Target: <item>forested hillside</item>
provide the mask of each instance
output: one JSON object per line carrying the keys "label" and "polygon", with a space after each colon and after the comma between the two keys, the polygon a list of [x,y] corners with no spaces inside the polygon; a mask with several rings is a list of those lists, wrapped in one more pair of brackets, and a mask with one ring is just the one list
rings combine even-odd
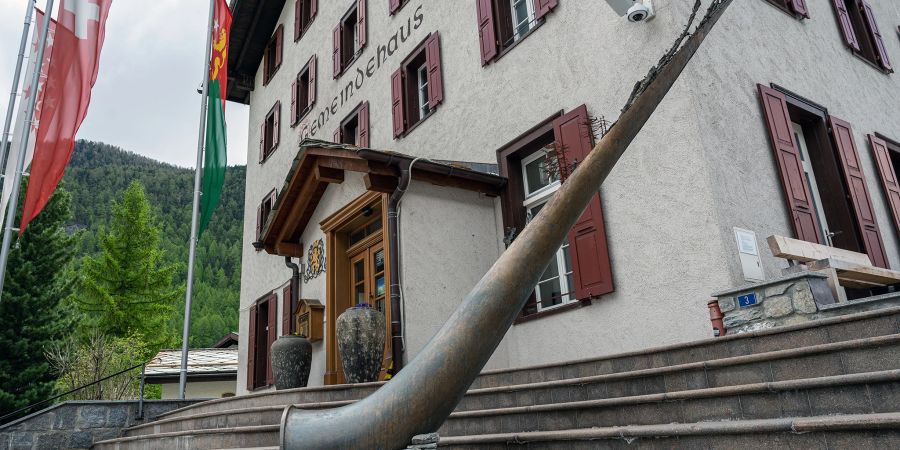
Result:
{"label": "forested hillside", "polygon": [[[108,226],[111,216],[110,203],[119,198],[133,180],[138,180],[145,186],[146,192],[163,232],[161,246],[166,252],[165,260],[180,264],[175,281],[183,287],[186,277],[193,183],[193,171],[156,161],[103,143],[79,141],[64,178],[64,186],[71,192],[74,217],[70,229],[82,231],[78,257],[96,254],[99,250],[97,239],[100,230]],[[245,166],[234,166],[227,169],[222,200],[208,228],[201,238],[198,247],[192,319],[192,347],[208,347],[232,330],[237,332],[241,260],[243,201]],[[183,297],[168,323],[173,345],[180,343],[183,309]]]}

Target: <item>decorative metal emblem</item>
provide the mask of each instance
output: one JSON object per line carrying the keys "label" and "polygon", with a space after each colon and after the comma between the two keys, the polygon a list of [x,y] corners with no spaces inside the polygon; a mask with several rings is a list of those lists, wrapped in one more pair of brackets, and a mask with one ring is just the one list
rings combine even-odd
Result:
{"label": "decorative metal emblem", "polygon": [[319,239],[311,244],[308,251],[305,273],[303,274],[304,282],[307,283],[326,271],[326,261],[324,241],[323,239]]}

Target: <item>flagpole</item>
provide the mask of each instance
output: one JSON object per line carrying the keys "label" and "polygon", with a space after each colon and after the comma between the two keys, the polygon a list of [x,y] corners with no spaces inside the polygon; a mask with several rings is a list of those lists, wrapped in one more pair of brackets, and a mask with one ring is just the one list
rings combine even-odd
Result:
{"label": "flagpole", "polygon": [[189,247],[189,258],[185,299],[185,306],[179,390],[181,399],[185,399],[190,322],[193,282],[198,226],[199,204],[201,192],[201,174],[206,131],[206,121],[209,86],[211,50],[212,42],[212,31],[215,9],[215,0],[210,0],[205,59],[204,58],[203,87],[201,101],[200,125],[198,139],[197,160],[195,170],[193,205],[191,231]]}
{"label": "flagpole", "polygon": [[[2,247],[0,251],[0,299],[2,299],[3,286],[5,278],[14,222],[16,217],[21,180],[24,169],[24,160],[31,132],[24,132],[20,141],[17,164],[11,187],[11,194],[4,224]],[[55,0],[47,0],[45,21],[43,21],[34,73],[31,82],[31,93],[26,110],[26,118],[24,130],[30,130],[34,120],[34,112],[38,95],[37,96],[45,49],[49,32],[49,26],[52,20],[50,16]]]}
{"label": "flagpole", "polygon": [[[13,80],[8,107],[0,142],[1,147],[0,150],[0,174],[5,173],[6,166],[8,155],[11,150],[10,131],[14,113],[16,100],[22,67],[28,40],[31,22],[36,0],[29,0],[29,4],[26,11],[23,30]],[[7,187],[2,177],[0,177],[0,192]]]}

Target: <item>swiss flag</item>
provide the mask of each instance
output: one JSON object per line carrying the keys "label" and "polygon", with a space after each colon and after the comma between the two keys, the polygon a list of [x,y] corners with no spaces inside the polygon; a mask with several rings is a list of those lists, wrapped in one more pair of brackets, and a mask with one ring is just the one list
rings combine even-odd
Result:
{"label": "swiss flag", "polygon": [[91,90],[97,78],[99,60],[105,32],[105,26],[112,0],[61,0],[52,54],[35,143],[35,148],[24,205],[20,234],[30,222],[41,211],[55,190],[72,155],[76,134],[86,115],[91,96]]}

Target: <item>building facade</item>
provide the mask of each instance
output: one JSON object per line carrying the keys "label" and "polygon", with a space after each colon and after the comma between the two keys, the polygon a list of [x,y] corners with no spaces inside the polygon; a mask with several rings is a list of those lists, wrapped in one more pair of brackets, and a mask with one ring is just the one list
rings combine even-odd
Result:
{"label": "building facade", "polygon": [[[597,0],[418,0],[271,1],[235,0],[229,69],[229,100],[250,104],[250,111],[241,304],[238,394],[271,387],[266,347],[279,335],[300,328],[290,294],[323,307],[321,315],[309,315],[323,336],[315,338],[311,386],[342,381],[333,339],[335,319],[345,307],[366,302],[384,310],[389,319],[385,372],[413,358],[480,278],[600,137],[605,123],[615,121],[633,86],[668,48],[687,22],[692,1],[655,0],[656,17],[644,23],[630,23]],[[712,291],[747,281],[777,277],[786,263],[773,257],[765,246],[765,236],[784,235],[861,252],[882,267],[900,267],[900,189],[895,178],[900,166],[900,84],[889,59],[900,60],[900,4],[887,0],[744,0],[733,5],[599,191],[488,366],[511,367],[583,358],[685,341],[711,335],[705,305]],[[413,172],[399,211],[398,245],[389,245],[390,203],[411,163]],[[301,263],[301,281],[294,288],[285,255]],[[400,287],[391,292],[392,276]]]}

